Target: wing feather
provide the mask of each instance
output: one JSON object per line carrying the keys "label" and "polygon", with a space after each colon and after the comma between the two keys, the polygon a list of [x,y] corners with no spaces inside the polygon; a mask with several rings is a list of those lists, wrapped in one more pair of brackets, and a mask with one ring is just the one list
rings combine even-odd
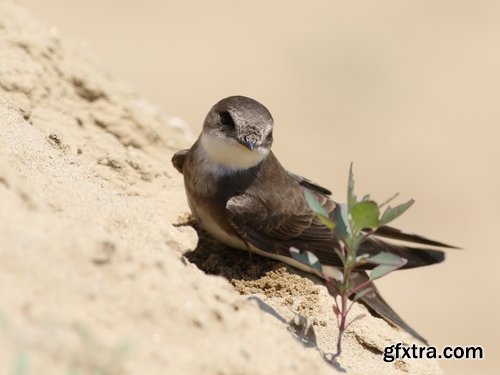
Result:
{"label": "wing feather", "polygon": [[[331,231],[323,224],[309,207],[302,192],[306,189],[315,196],[318,201],[332,217],[336,203],[332,200],[319,188],[308,180],[293,174],[288,174],[290,180],[284,185],[289,187],[288,191],[281,191],[281,198],[266,193],[267,189],[251,189],[240,195],[232,197],[227,203],[226,208],[228,220],[238,233],[243,233],[246,241],[262,250],[285,256],[290,256],[289,250],[292,246],[304,251],[310,251],[316,255],[322,264],[339,267],[343,265],[333,249],[339,248],[339,243]],[[387,242],[373,236],[359,246],[359,254],[369,254],[373,255],[384,251],[392,253],[405,258],[409,261],[404,268],[412,268],[440,262],[444,260],[444,252],[434,249],[413,247]],[[410,241],[416,238],[416,243],[446,245],[414,235],[404,235],[405,239]],[[381,236],[388,236],[393,233],[401,238],[403,232],[390,228],[380,230]],[[367,264],[361,268],[370,269],[375,265]]]}

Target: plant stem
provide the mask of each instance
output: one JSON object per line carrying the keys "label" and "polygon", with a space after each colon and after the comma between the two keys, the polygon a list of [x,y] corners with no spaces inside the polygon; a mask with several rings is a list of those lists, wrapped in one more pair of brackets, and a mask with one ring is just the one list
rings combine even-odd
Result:
{"label": "plant stem", "polygon": [[339,324],[339,332],[337,344],[337,351],[336,356],[340,356],[342,352],[342,340],[344,332],[346,327],[347,311],[347,297],[345,293],[342,293],[341,298],[341,314]]}
{"label": "plant stem", "polygon": [[340,356],[342,352],[342,340],[346,327],[347,315],[349,310],[348,303],[348,298],[351,293],[350,274],[353,268],[353,263],[355,263],[355,257],[350,256],[349,251],[347,254],[347,264],[344,264],[344,269],[342,286],[340,292],[341,301],[340,308],[340,316],[338,320],[338,325],[339,331],[337,343],[337,352],[336,356]]}

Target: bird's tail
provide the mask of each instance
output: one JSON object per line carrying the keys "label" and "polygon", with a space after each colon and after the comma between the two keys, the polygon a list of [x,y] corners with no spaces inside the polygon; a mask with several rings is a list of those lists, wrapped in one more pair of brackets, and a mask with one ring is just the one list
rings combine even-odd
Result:
{"label": "bird's tail", "polygon": [[[411,327],[394,311],[382,297],[375,285],[372,282],[369,287],[371,291],[363,296],[360,301],[368,307],[368,308],[387,321],[399,327],[409,333],[420,341],[428,345],[428,341],[424,338]],[[366,273],[367,272],[360,272],[352,275],[354,285],[358,285],[370,279]]]}

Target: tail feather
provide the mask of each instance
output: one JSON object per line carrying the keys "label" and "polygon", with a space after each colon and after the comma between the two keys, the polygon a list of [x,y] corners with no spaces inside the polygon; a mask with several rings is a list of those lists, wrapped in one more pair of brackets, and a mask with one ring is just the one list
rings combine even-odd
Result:
{"label": "tail feather", "polygon": [[[442,262],[445,258],[445,253],[440,250],[425,248],[419,248],[406,246],[399,244],[384,241],[374,237],[370,237],[360,245],[359,252],[361,254],[367,254],[374,255],[383,252],[388,252],[399,256],[406,259],[407,263],[401,268],[405,269],[431,265],[433,264]],[[367,266],[362,268],[367,269],[372,267]]]}
{"label": "tail feather", "polygon": [[[413,336],[424,344],[428,345],[428,341],[405,322],[388,304],[382,297],[373,283],[370,285],[371,292],[364,295],[360,300],[364,304],[378,315],[387,321],[399,327]],[[353,274],[353,281],[356,286],[368,280],[368,275],[364,272]]]}
{"label": "tail feather", "polygon": [[420,235],[414,234],[405,233],[398,229],[388,226],[383,226],[376,230],[374,234],[376,236],[397,240],[432,246],[454,249],[459,249],[459,247],[447,244],[437,241],[429,239]]}
{"label": "tail feather", "polygon": [[445,258],[445,254],[443,251],[431,249],[425,249],[413,248],[407,247],[409,248],[402,248],[399,255],[409,261],[401,268],[406,269],[419,267],[426,266],[438,263],[443,262]]}

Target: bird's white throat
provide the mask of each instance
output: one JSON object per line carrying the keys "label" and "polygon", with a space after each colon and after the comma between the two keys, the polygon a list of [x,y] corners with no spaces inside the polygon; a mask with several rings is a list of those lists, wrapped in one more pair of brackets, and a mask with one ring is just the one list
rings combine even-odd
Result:
{"label": "bird's white throat", "polygon": [[200,144],[208,159],[207,161],[215,163],[218,167],[223,168],[236,170],[239,169],[247,169],[255,166],[261,162],[269,154],[269,148],[258,147],[253,150],[249,150],[242,145],[232,140],[209,133],[202,132],[200,139]]}

